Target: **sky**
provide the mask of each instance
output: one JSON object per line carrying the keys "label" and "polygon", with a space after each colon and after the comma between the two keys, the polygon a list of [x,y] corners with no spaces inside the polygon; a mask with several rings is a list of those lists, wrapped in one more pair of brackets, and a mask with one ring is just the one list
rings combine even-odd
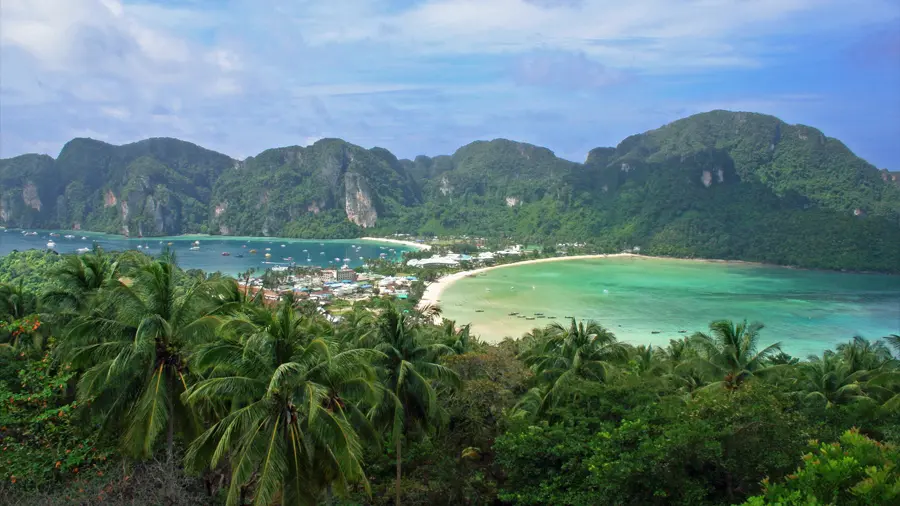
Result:
{"label": "sky", "polygon": [[339,137],[365,147],[383,146],[401,157],[448,154],[470,141],[502,137],[548,147],[559,156],[582,162],[590,148],[615,145],[629,135],[649,130],[685,116],[718,108],[773,114],[790,123],[805,123],[841,140],[877,167],[900,171],[900,0],[127,0],[0,0],[0,158],[34,151],[55,156],[72,137],[91,137],[119,145],[149,137],[177,137],[241,159],[272,147],[309,144],[323,137]]}

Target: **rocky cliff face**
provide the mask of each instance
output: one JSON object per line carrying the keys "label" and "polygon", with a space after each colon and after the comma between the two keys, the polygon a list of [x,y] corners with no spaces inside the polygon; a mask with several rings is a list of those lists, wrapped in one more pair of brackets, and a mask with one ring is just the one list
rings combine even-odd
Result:
{"label": "rocky cliff face", "polygon": [[[149,235],[207,232],[222,234],[319,237],[324,238],[357,236],[374,227],[380,232],[498,234],[579,239],[606,234],[617,224],[641,221],[643,228],[630,225],[619,232],[623,241],[659,230],[645,223],[678,222],[717,198],[725,216],[739,204],[723,198],[740,185],[762,199],[775,196],[790,209],[820,208],[858,219],[853,223],[900,216],[900,183],[895,172],[879,171],[815,129],[786,124],[771,116],[717,111],[684,119],[624,140],[617,146],[591,150],[583,164],[560,159],[546,148],[501,139],[470,143],[451,155],[399,160],[386,149],[365,149],[337,139],[325,139],[307,147],[294,146],[267,150],[242,162],[175,139],[151,139],[120,147],[88,139],[75,139],[65,146],[57,159],[33,154],[0,161],[0,219],[5,225],[50,228],[80,227],[87,230]],[[693,223],[664,229],[670,236],[724,234],[708,223]],[[746,208],[732,214],[745,215]]]}
{"label": "rocky cliff face", "polygon": [[353,173],[345,173],[345,211],[348,219],[353,223],[363,228],[367,228],[375,226],[378,216],[378,214],[373,203],[373,193],[367,181],[363,176]]}

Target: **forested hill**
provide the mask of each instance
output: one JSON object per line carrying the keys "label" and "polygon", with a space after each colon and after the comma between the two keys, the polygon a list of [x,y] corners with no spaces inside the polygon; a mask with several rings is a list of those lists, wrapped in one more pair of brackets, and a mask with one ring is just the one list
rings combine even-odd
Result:
{"label": "forested hill", "polygon": [[193,233],[331,238],[394,233],[491,235],[538,242],[576,241],[593,243],[604,252],[638,246],[646,254],[742,259],[810,267],[900,272],[900,187],[895,174],[872,166],[839,142],[810,127],[786,124],[775,117],[743,112],[714,111],[679,120],[655,130],[629,137],[616,146],[593,149],[583,164],[563,160],[546,148],[501,139],[475,142],[445,156],[399,160],[384,148],[365,149],[338,139],[325,139],[307,147],[272,148],[242,162],[176,139],[152,139],[119,147],[88,139],[75,139],[66,145],[56,160],[43,155],[25,155],[0,161],[0,225],[39,228],[77,228],[137,235]]}

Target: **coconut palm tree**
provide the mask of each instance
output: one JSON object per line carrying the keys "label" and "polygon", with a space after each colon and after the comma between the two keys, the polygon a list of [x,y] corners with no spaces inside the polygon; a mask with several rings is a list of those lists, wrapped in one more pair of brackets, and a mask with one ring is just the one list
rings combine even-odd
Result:
{"label": "coconut palm tree", "polygon": [[772,344],[758,351],[759,332],[764,326],[760,323],[747,324],[746,320],[737,324],[728,320],[718,320],[709,324],[710,333],[695,333],[690,340],[700,354],[697,365],[710,374],[722,380],[709,386],[718,385],[730,390],[738,389],[746,380],[767,370],[773,370],[776,366],[768,365],[768,358],[781,351],[779,343]]}
{"label": "coconut palm tree", "polygon": [[401,313],[395,306],[390,306],[377,319],[375,332],[365,341],[386,357],[380,361],[379,371],[382,388],[382,400],[371,410],[370,417],[383,426],[390,427],[392,437],[396,452],[396,481],[395,485],[396,505],[400,505],[402,466],[402,438],[414,430],[419,431],[443,422],[443,414],[438,403],[436,386],[456,387],[461,381],[454,371],[438,363],[441,356],[454,354],[454,350],[444,344],[424,342],[419,317]]}
{"label": "coconut palm tree", "polygon": [[544,343],[536,343],[522,354],[522,358],[535,374],[540,382],[549,386],[544,397],[544,406],[555,399],[568,385],[577,380],[605,382],[609,379],[614,364],[627,359],[628,350],[626,346],[618,342],[613,333],[593,321],[577,323],[573,318],[568,328],[558,323],[551,324],[546,329]]}
{"label": "coconut palm tree", "polygon": [[891,335],[887,336],[883,339],[894,349],[894,356],[900,361],[900,335],[896,334]]}
{"label": "coconut palm tree", "polygon": [[113,288],[118,285],[118,279],[120,275],[120,267],[118,261],[114,260],[96,244],[93,251],[80,255],[65,256],[58,267],[52,273],[57,285],[43,295],[43,301],[53,308],[56,315],[62,313],[70,316],[82,312],[91,305],[91,300],[103,289]]}
{"label": "coconut palm tree", "polygon": [[841,354],[846,362],[850,367],[852,371],[868,370],[871,371],[878,369],[892,359],[891,352],[882,340],[870,341],[860,336],[856,336],[848,343],[844,343],[837,346],[837,352]]}
{"label": "coconut palm tree", "polygon": [[0,284],[0,316],[8,317],[11,319],[19,319],[34,314],[39,311],[40,301],[35,295],[24,287],[24,283],[21,279],[18,284],[4,283]]}
{"label": "coconut palm tree", "polygon": [[108,422],[127,420],[122,443],[129,454],[146,458],[153,453],[158,439],[165,432],[168,465],[173,466],[175,429],[189,432],[196,427],[191,412],[178,398],[188,385],[185,377],[187,350],[191,344],[211,337],[219,322],[214,315],[223,308],[220,295],[222,285],[218,282],[195,280],[181,287],[178,282],[179,272],[173,254],[154,260],[139,254],[131,258],[132,265],[114,287],[103,293],[85,313],[73,319],[57,350],[62,358],[77,367],[86,369],[77,384],[78,401],[93,400],[94,406],[100,409]]}
{"label": "coconut palm tree", "polygon": [[826,352],[820,357],[811,355],[806,362],[800,365],[801,379],[800,385],[802,397],[806,400],[822,402],[827,407],[868,399],[862,389],[860,382],[865,380],[869,372],[863,370],[853,371],[850,365],[843,361],[840,356],[830,352]]}
{"label": "coconut palm tree", "polygon": [[228,318],[221,329],[222,340],[202,346],[194,358],[193,369],[209,376],[187,390],[183,397],[190,405],[214,410],[224,405],[223,416],[189,446],[187,463],[191,468],[216,467],[226,457],[230,458],[232,473],[227,501],[228,505],[242,505],[248,493],[256,504],[316,504],[324,490],[345,491],[350,483],[366,483],[361,463],[362,443],[358,433],[368,422],[359,407],[361,402],[374,403],[377,399],[376,376],[370,364],[383,356],[378,352],[365,349],[353,349],[337,352],[334,343],[306,331],[306,322],[286,299],[274,312],[264,307],[249,307],[238,315]]}

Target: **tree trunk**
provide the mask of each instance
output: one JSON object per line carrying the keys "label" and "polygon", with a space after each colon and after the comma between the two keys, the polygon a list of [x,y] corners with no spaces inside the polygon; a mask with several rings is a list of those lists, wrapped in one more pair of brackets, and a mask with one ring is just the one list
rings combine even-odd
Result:
{"label": "tree trunk", "polygon": [[401,502],[401,467],[402,463],[401,458],[401,447],[402,435],[398,435],[396,443],[396,474],[395,493],[396,499],[395,506],[400,506]]}
{"label": "tree trunk", "polygon": [[166,381],[168,389],[167,396],[168,422],[167,433],[167,465],[170,472],[174,472],[174,428],[175,420],[173,396],[175,389],[173,384],[174,380],[173,376],[170,371],[167,371],[167,376]]}

